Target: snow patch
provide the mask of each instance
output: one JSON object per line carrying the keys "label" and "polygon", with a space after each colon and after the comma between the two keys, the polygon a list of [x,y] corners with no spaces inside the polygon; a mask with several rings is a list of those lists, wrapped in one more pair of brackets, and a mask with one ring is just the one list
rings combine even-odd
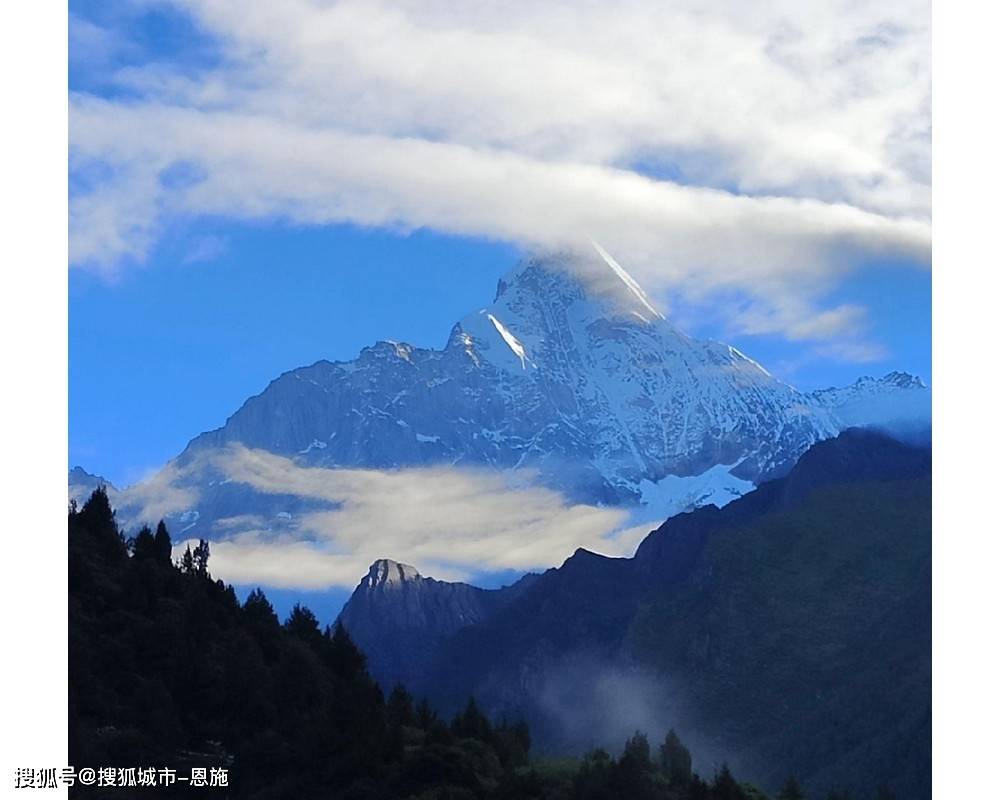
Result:
{"label": "snow patch", "polygon": [[418,432],[416,435],[416,441],[424,443],[436,443],[440,441],[440,437],[436,435],[426,435]]}
{"label": "snow patch", "polygon": [[496,317],[487,312],[487,316],[505,342],[520,360],[522,369],[526,369],[526,353],[522,344]]}
{"label": "snow patch", "polygon": [[730,502],[753,490],[756,486],[753,482],[736,477],[730,472],[739,462],[728,465],[715,465],[699,475],[683,477],[674,475],[668,475],[656,482],[645,479],[638,484],[641,495],[640,502],[651,515],[663,520],[698,507],[711,504],[721,508]]}
{"label": "snow patch", "polygon": [[180,515],[179,520],[182,524],[187,523],[181,530],[180,533],[187,531],[196,525],[200,517],[200,512],[195,509],[190,509]]}
{"label": "snow patch", "polygon": [[396,562],[388,559],[380,559],[371,565],[367,578],[368,588],[373,589],[384,586],[401,586],[409,582],[422,579],[421,575],[413,566]]}
{"label": "snow patch", "polygon": [[326,442],[324,442],[318,439],[314,439],[307,447],[297,452],[300,454],[306,454],[314,449],[325,449],[327,446]]}

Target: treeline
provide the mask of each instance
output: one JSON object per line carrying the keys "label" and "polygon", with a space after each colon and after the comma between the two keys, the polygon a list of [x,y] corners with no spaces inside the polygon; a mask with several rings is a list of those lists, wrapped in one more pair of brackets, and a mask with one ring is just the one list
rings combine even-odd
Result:
{"label": "treeline", "polygon": [[[220,797],[264,799],[357,798],[600,800],[622,798],[669,800],[751,800],[765,795],[738,781],[724,767],[708,782],[693,774],[691,755],[672,731],[654,752],[641,732],[629,739],[620,758],[598,749],[579,760],[532,762],[530,732],[524,722],[490,721],[472,701],[452,721],[442,720],[426,700],[416,702],[403,687],[395,687],[387,697],[367,673],[364,657],[341,626],[322,628],[310,610],[297,605],[282,624],[264,594],[255,589],[241,605],[231,586],[212,579],[208,570],[210,548],[206,541],[174,563],[170,536],[163,523],[127,539],[117,525],[105,491],[97,489],[82,508],[70,507],[69,519],[69,754],[74,767],[174,767],[180,775],[194,767],[227,767],[229,788],[200,790]],[[72,796],[123,798],[172,790],[77,787]],[[805,796],[791,780],[778,800],[802,800]],[[174,788],[176,796],[195,796],[188,787]]]}

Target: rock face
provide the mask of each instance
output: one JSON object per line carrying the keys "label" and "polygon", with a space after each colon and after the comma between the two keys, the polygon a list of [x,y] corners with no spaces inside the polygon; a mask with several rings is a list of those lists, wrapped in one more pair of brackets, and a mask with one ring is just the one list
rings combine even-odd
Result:
{"label": "rock face", "polygon": [[415,568],[387,559],[380,559],[372,564],[368,574],[356,589],[349,610],[345,610],[343,621],[356,629],[362,622],[373,627],[400,631],[421,630],[430,635],[450,634],[461,627],[482,621],[488,614],[491,603],[491,592],[461,583],[450,583],[422,577]]}
{"label": "rock face", "polygon": [[414,567],[381,558],[372,564],[368,573],[355,590],[339,618],[368,657],[370,670],[374,677],[389,686],[396,682],[406,682],[421,673],[436,655],[440,644],[461,628],[482,622],[529,586],[536,576],[530,574],[511,586],[495,590],[486,590],[462,583],[441,581],[421,576]]}
{"label": "rock face", "polygon": [[[823,796],[834,785],[865,792],[885,781],[900,797],[929,797],[930,691],[930,452],[870,431],[851,430],[811,448],[785,478],[768,482],[722,509],[710,506],[672,518],[647,536],[632,559],[610,559],[580,549],[558,569],[550,569],[479,621],[434,639],[434,656],[407,674],[408,685],[419,694],[428,693],[442,708],[457,707],[472,693],[491,715],[527,716],[541,751],[615,745],[637,726],[661,730],[676,726],[683,738],[723,752],[739,772],[774,788],[791,773],[807,782],[810,795]],[[375,638],[353,610],[357,592],[342,617],[359,642]],[[396,640],[382,640],[377,658],[388,664]]]}

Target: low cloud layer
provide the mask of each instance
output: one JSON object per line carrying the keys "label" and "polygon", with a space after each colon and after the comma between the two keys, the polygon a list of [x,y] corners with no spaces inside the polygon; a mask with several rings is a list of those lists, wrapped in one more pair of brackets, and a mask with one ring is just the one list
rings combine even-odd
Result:
{"label": "low cloud layer", "polygon": [[[414,565],[425,575],[458,581],[479,573],[541,569],[558,565],[579,546],[613,556],[630,555],[650,526],[628,527],[627,511],[568,503],[559,493],[531,485],[528,474],[442,467],[402,469],[392,471],[303,467],[286,458],[240,446],[203,453],[185,469],[186,480],[210,472],[220,481],[267,496],[294,497],[309,510],[293,514],[243,514],[212,521],[202,520],[188,533],[174,527],[181,551],[190,535],[211,539],[213,574],[229,582],[306,589],[355,586],[375,559],[387,557]],[[133,520],[151,522],[166,513],[184,521],[195,520],[198,491],[181,486],[185,481],[175,466],[168,466],[163,473],[118,495],[118,503]]]}
{"label": "low cloud layer", "polygon": [[[675,291],[697,300],[725,290],[745,293],[756,310],[741,328],[818,341],[846,335],[860,318],[850,307],[816,310],[825,291],[869,258],[886,256],[926,265],[930,244],[928,8],[919,0],[865,6],[847,2],[738,4],[705,9],[702,3],[468,3],[286,0],[248,4],[214,0],[175,0],[164,4],[189,18],[212,54],[196,62],[133,58],[110,76],[114,100],[80,92],[71,98],[71,249],[73,262],[110,274],[147,256],[168,220],[200,215],[306,224],[350,223],[406,231],[421,227],[542,247],[568,247],[596,237],[654,292]],[[107,68],[109,35],[85,20],[76,20],[77,69]]]}

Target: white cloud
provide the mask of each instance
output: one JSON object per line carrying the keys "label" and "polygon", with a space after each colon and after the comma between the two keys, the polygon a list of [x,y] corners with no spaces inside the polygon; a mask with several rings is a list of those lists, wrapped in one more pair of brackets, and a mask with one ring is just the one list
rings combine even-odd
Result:
{"label": "white cloud", "polygon": [[117,496],[112,499],[116,506],[129,506],[129,516],[151,524],[171,515],[180,513],[196,505],[199,497],[197,489],[184,485],[182,480],[183,474],[175,462],[171,462],[148,477],[118,492]]}
{"label": "white cloud", "polygon": [[[110,166],[112,178],[71,198],[72,260],[107,272],[145,256],[166,217],[203,214],[315,224],[342,222],[407,230],[422,226],[546,247],[599,239],[651,289],[699,294],[738,289],[771,309],[778,330],[802,338],[822,292],[866,258],[884,253],[926,263],[929,257],[929,13],[923,0],[865,5],[843,2],[726,4],[707,10],[703,3],[533,3],[355,2],[176,0],[220,46],[220,66],[200,71],[161,63],[122,71],[117,77],[139,100],[101,100],[80,94],[71,100],[72,167]],[[178,186],[160,180],[160,173],[179,161],[196,165],[201,179]],[[679,183],[643,177],[637,165],[681,175]],[[828,338],[841,330],[829,316],[808,338]]]}
{"label": "white cloud", "polygon": [[[445,467],[390,470],[335,469],[297,466],[292,460],[261,451],[237,446],[202,454],[188,469],[211,470],[214,475],[264,494],[293,496],[315,502],[315,508],[272,527],[261,515],[244,514],[213,522],[212,573],[229,582],[312,589],[355,586],[375,559],[386,557],[412,564],[424,574],[458,581],[482,572],[540,569],[558,565],[579,546],[611,556],[631,555],[649,526],[627,527],[628,511],[569,503],[556,491],[532,486],[524,474],[507,475],[491,471]],[[169,466],[167,472],[154,480],[156,492],[179,482],[179,474]],[[132,488],[122,500],[123,505],[133,504]],[[188,508],[197,505],[197,496],[187,495]],[[170,486],[175,500],[180,490]]]}
{"label": "white cloud", "polygon": [[[367,565],[362,566],[359,559],[352,556],[330,552],[312,542],[300,541],[273,542],[253,534],[242,534],[233,539],[210,542],[210,570],[213,576],[237,584],[310,590],[325,589],[332,587],[353,588],[366,573]],[[195,540],[186,540],[175,546],[174,555],[178,558],[189,545],[193,549],[199,543]]]}

